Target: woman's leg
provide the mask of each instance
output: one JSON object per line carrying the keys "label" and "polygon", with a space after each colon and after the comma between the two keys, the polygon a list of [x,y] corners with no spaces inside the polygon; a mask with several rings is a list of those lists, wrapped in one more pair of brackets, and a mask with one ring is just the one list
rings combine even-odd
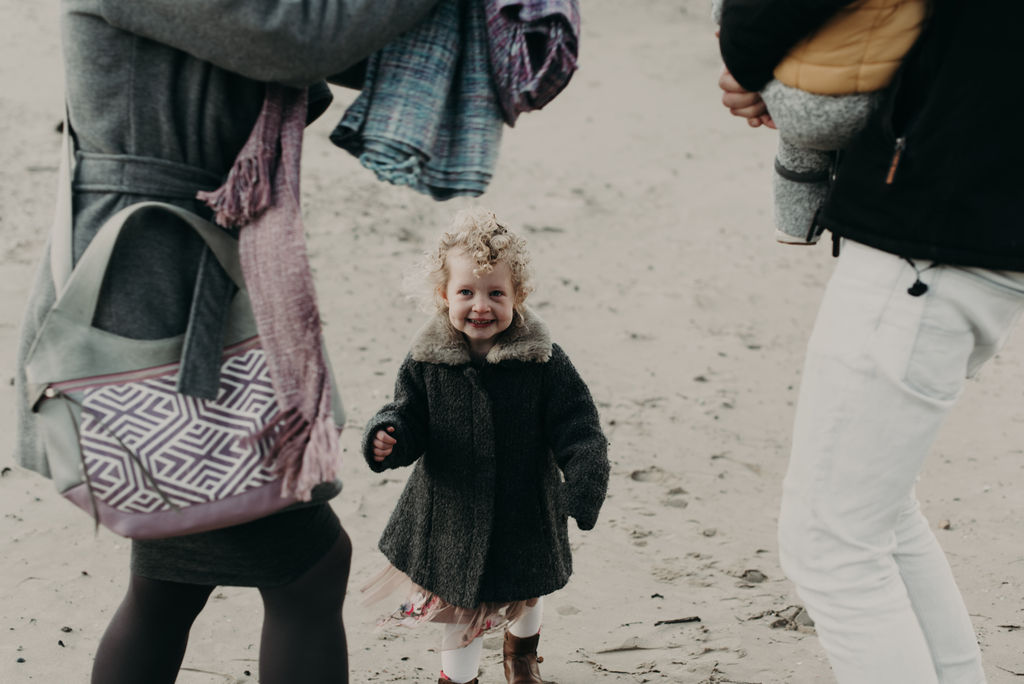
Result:
{"label": "woman's leg", "polygon": [[261,684],[286,684],[296,682],[307,684],[346,684],[348,680],[347,647],[342,614],[351,560],[352,548],[348,535],[342,530],[335,544],[316,564],[296,580],[284,586],[260,589],[265,610],[260,652],[259,672]]}
{"label": "woman's leg", "polygon": [[101,640],[95,657],[91,680],[93,684],[172,684],[176,679],[184,655],[191,626],[207,601],[213,587],[169,582],[132,575],[126,596],[111,621]]}
{"label": "woman's leg", "polygon": [[808,349],[794,429],[792,454],[785,482],[779,525],[780,559],[816,623],[818,633],[839,682],[979,683],[984,681],[975,635],[947,562],[916,507],[913,490],[918,471],[945,416],[961,392],[965,376],[995,352],[1024,305],[1024,277],[998,286],[970,268],[936,267],[920,274],[930,288],[920,297],[906,292],[917,276],[913,268],[896,256],[847,241],[826,293]]}
{"label": "woman's leg", "polygon": [[939,544],[931,527],[922,514],[915,497],[911,497],[907,502],[907,508],[901,515],[896,530],[897,547],[894,557],[914,612],[922,628],[940,683],[971,683],[985,681],[981,669],[981,656],[975,633],[946,557]]}

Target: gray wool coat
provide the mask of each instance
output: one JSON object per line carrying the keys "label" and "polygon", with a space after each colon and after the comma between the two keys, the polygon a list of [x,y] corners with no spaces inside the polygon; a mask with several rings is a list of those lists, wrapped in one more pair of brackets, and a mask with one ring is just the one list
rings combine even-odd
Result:
{"label": "gray wool coat", "polygon": [[[106,219],[128,204],[149,200],[169,201],[201,214],[207,211],[194,200],[196,191],[218,187],[246,139],[259,112],[267,81],[303,87],[344,71],[418,21],[437,0],[61,0],[61,26],[67,102],[79,153],[73,187],[74,254],[77,259]],[[144,222],[136,222],[119,243],[103,290],[95,324],[106,330],[134,338],[161,338],[183,333],[216,350],[219,343],[216,315],[191,326],[193,294],[201,291],[212,300],[228,296],[224,276],[193,233],[181,229],[172,218],[153,214]],[[48,258],[43,256],[24,319],[18,356],[19,432],[14,459],[45,476],[49,474],[48,460],[39,442],[24,386],[23,362],[43,318],[55,299]],[[199,288],[204,277],[213,286]]]}
{"label": "gray wool coat", "polygon": [[[499,339],[482,363],[472,363],[464,336],[452,327],[443,313],[430,320],[417,335],[397,377],[394,399],[369,420],[363,440],[364,457],[376,472],[416,463],[378,545],[391,563],[418,584],[456,606],[472,608],[483,602],[503,602],[543,596],[565,586],[572,571],[566,516],[573,516],[582,530],[593,528],[606,493],[609,471],[606,442],[590,392],[562,349],[552,342],[544,321],[528,310]],[[375,461],[371,450],[374,433],[391,425],[398,443],[384,462]]]}

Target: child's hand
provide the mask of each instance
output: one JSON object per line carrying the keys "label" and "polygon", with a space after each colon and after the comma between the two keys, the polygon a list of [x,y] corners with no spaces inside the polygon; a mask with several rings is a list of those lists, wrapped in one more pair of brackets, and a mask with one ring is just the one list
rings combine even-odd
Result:
{"label": "child's hand", "polygon": [[562,483],[559,494],[562,500],[563,508],[568,516],[574,518],[579,529],[585,531],[593,529],[597,521],[599,506],[596,508],[589,506],[581,499],[580,492],[575,488],[566,483]]}
{"label": "child's hand", "polygon": [[374,460],[378,462],[382,461],[392,453],[393,447],[398,441],[390,435],[396,430],[392,425],[383,430],[379,430],[375,435],[372,443],[373,447]]}

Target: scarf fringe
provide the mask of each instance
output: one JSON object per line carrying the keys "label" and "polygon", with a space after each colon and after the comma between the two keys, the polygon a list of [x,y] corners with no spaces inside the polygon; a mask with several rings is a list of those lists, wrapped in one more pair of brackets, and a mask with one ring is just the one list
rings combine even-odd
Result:
{"label": "scarf fringe", "polygon": [[250,223],[271,205],[272,197],[272,160],[270,152],[264,147],[251,156],[238,157],[228,175],[226,182],[217,190],[197,193],[198,199],[205,202],[215,213],[215,223],[225,227],[241,227]]}
{"label": "scarf fringe", "polygon": [[314,487],[320,483],[333,481],[336,477],[339,433],[328,406],[326,414],[321,414],[312,422],[303,416],[298,408],[294,407],[282,412],[255,434],[247,439],[251,443],[270,441],[270,446],[263,464],[282,477],[281,497],[293,496],[300,501],[309,501]]}
{"label": "scarf fringe", "polygon": [[[285,87],[268,85],[263,104],[250,136],[237,156],[223,185],[213,192],[198,192],[197,197],[215,211],[215,222],[224,227],[241,227],[249,224],[272,205],[274,176],[281,151],[281,133],[289,91]],[[301,105],[304,120],[305,98],[303,94]]]}

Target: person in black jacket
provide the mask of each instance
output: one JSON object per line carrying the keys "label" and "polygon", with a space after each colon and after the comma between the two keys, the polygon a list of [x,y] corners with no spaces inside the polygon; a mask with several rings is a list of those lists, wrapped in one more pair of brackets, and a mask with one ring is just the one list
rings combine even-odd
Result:
{"label": "person in black jacket", "polygon": [[[935,2],[924,30],[865,128],[842,153],[819,221],[831,232],[839,262],[826,292],[808,347],[779,522],[780,560],[814,620],[839,682],[983,683],[985,679],[976,637],[949,565],[915,499],[914,484],[927,451],[968,378],[996,353],[1024,306],[1024,230],[1018,207],[1024,174],[1018,163],[1024,144],[1015,115],[1024,105],[1021,89],[1006,87],[1024,60],[1018,35],[1024,5],[990,0]],[[755,126],[772,120],[756,93],[770,78],[775,64],[792,45],[849,0],[726,0],[721,30],[723,104]]]}

